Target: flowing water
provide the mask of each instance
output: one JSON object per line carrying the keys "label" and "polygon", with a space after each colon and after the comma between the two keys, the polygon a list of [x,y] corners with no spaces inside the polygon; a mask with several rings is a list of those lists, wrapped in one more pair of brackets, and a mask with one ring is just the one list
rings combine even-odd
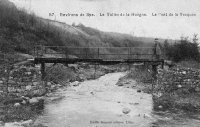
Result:
{"label": "flowing water", "polygon": [[[81,83],[76,87],[70,87],[63,90],[58,91],[54,94],[62,95],[64,98],[48,103],[46,103],[43,114],[36,119],[35,125],[41,124],[45,126],[52,127],[160,127],[167,126],[174,127],[178,126],[179,127],[200,127],[200,116],[194,115],[188,116],[188,114],[180,113],[175,114],[168,112],[154,112],[153,107],[152,95],[141,92],[142,93],[138,93],[136,89],[125,88],[123,87],[119,87],[115,85],[119,79],[121,77],[125,75],[125,73],[114,73],[112,74],[108,74],[98,79],[94,80],[85,81]],[[129,113],[127,114],[123,113],[126,109]]]}

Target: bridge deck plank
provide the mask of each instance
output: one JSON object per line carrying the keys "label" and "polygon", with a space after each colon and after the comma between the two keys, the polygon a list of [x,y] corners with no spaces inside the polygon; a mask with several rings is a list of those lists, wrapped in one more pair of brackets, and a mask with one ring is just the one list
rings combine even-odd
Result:
{"label": "bridge deck plank", "polygon": [[164,62],[164,60],[162,59],[157,59],[159,60],[153,59],[126,59],[116,60],[116,59],[114,60],[110,59],[112,60],[106,59],[87,59],[81,58],[83,59],[79,58],[35,58],[34,61],[34,63],[38,64],[41,63],[66,63],[71,64],[69,63],[85,62],[95,63],[106,64],[111,64],[126,63],[133,63],[148,62]]}

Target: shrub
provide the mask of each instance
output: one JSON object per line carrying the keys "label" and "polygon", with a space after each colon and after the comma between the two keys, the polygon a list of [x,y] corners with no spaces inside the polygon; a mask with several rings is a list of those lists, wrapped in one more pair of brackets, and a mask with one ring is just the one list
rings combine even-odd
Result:
{"label": "shrub", "polygon": [[48,80],[58,83],[60,81],[74,80],[76,79],[76,75],[74,71],[72,69],[65,66],[61,64],[58,64],[52,67],[47,68],[47,76]]}
{"label": "shrub", "polygon": [[139,67],[134,68],[134,70],[133,70],[128,74],[127,78],[131,78],[136,80],[137,82],[141,82],[146,83],[154,81],[153,80],[152,74],[148,68],[144,66]]}
{"label": "shrub", "polygon": [[194,34],[194,37],[193,42],[189,41],[188,38],[183,38],[179,41],[174,44],[172,44],[170,45],[167,41],[167,39],[164,43],[165,56],[169,59],[174,60],[172,61],[178,62],[184,60],[188,60],[186,59],[198,61],[200,60],[199,58],[200,56],[198,44],[196,38],[195,40],[196,36]]}

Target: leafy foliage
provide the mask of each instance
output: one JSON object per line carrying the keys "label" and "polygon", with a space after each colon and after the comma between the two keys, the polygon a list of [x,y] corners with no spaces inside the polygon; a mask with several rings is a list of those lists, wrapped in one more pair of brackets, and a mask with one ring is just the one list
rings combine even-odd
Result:
{"label": "leafy foliage", "polygon": [[199,54],[199,49],[196,36],[194,34],[193,42],[189,41],[188,38],[180,38],[182,39],[178,42],[174,44],[172,44],[170,45],[167,41],[167,39],[164,43],[164,46],[165,54],[167,58],[172,60],[176,62],[182,61],[185,60],[192,60],[199,61],[200,53]]}
{"label": "leafy foliage", "polygon": [[142,67],[139,66],[137,67],[135,67],[133,72],[132,70],[128,75],[128,78],[134,79],[138,82],[149,83],[150,81],[150,84],[153,80],[152,72],[148,68],[147,66],[140,66]]}

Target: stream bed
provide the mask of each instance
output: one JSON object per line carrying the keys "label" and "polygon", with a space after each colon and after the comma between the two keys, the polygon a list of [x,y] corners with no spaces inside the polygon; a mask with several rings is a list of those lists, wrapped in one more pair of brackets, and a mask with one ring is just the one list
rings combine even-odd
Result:
{"label": "stream bed", "polygon": [[42,114],[35,121],[34,125],[41,125],[51,127],[164,127],[162,126],[171,127],[200,127],[200,115],[194,114],[177,113],[163,112],[161,111],[157,112],[153,110],[153,103],[151,94],[144,93],[142,92],[138,93],[136,89],[133,89],[121,87],[115,85],[118,81],[120,77],[122,77],[127,73],[112,73],[101,77],[95,80],[90,80],[82,82],[76,87],[69,87],[58,91],[52,94],[62,96],[62,98],[49,102],[45,103],[44,110]]}

